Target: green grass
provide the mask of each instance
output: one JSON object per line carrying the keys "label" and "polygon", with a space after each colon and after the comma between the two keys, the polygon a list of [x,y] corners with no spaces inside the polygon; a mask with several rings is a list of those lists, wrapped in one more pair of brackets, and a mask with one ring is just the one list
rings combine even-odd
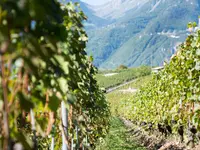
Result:
{"label": "green grass", "polygon": [[108,71],[104,72],[102,72],[96,75],[96,78],[100,87],[109,88],[119,85],[123,83],[137,78],[140,77],[148,75],[152,72],[151,71],[150,67],[142,66],[143,67],[133,68],[122,70],[110,71],[110,73],[119,73],[117,74],[109,77],[105,77],[104,74],[107,73],[108,73]]}
{"label": "green grass", "polygon": [[120,88],[121,89],[133,88],[137,89],[141,88],[141,86],[147,83],[151,80],[152,76],[150,75],[142,77],[141,77],[136,80],[136,81],[126,85]]}
{"label": "green grass", "polygon": [[137,144],[137,143],[132,140],[125,126],[122,121],[118,118],[117,117],[113,117],[111,120],[111,126],[108,135],[106,137],[96,149],[97,150],[145,150],[145,148]]}
{"label": "green grass", "polygon": [[151,80],[152,76],[150,75],[148,76],[138,78],[135,82],[134,82],[124,86],[117,90],[106,95],[106,97],[108,101],[109,102],[111,107],[110,106],[111,114],[114,116],[124,117],[127,118],[131,118],[130,114],[126,113],[131,111],[133,109],[131,104],[134,99],[134,97],[135,93],[131,93],[127,92],[126,93],[119,91],[121,90],[130,88],[139,89],[142,85],[146,84]]}
{"label": "green grass", "polygon": [[150,75],[142,77],[139,78],[134,82],[122,87],[119,89],[106,95],[107,100],[110,104],[111,113],[113,117],[111,119],[109,132],[106,137],[105,139],[101,140],[101,142],[96,149],[97,150],[145,150],[147,149],[143,147],[138,144],[137,144],[136,140],[132,137],[131,136],[124,124],[119,118],[122,117],[128,118],[131,116],[130,115],[126,113],[133,109],[131,104],[130,106],[130,102],[134,99],[134,93],[126,93],[120,92],[120,90],[130,88],[136,88],[138,89],[143,85],[149,82],[152,77],[153,76]]}
{"label": "green grass", "polygon": [[132,105],[128,105],[134,97],[134,93],[125,93],[117,91],[114,92],[112,92],[106,95],[106,97],[109,103],[110,103],[110,107],[111,113],[113,116],[118,116],[123,117],[127,115],[126,111],[129,109],[133,109],[132,108],[128,107]]}

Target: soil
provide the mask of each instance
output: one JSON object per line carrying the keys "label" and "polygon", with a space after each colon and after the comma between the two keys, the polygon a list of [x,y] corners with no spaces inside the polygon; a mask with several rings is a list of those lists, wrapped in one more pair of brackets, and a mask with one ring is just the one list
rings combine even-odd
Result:
{"label": "soil", "polygon": [[131,133],[133,140],[134,141],[138,141],[138,143],[146,147],[147,149],[148,150],[200,150],[200,145],[196,145],[194,148],[190,148],[184,143],[182,143],[176,139],[178,139],[180,138],[168,137],[167,138],[161,135],[157,132],[150,133],[146,131],[141,127],[134,124],[130,121],[125,119],[122,119],[122,120],[127,128],[129,129],[128,132]]}
{"label": "soil", "polygon": [[127,89],[119,90],[119,92],[126,93],[135,93],[139,90],[133,88],[129,88]]}

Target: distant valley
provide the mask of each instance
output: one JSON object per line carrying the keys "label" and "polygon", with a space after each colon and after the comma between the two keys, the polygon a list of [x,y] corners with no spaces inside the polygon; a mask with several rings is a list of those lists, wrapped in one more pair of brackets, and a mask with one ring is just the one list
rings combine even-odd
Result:
{"label": "distant valley", "polygon": [[130,67],[144,65],[158,66],[163,64],[163,62],[168,60],[174,52],[177,45],[178,45],[190,34],[186,31],[188,22],[194,21],[198,22],[198,16],[200,13],[200,0],[124,0],[112,0],[109,2],[100,6],[92,6],[79,1],[83,10],[88,17],[88,20],[85,24],[86,29],[89,37],[89,41],[87,45],[87,51],[89,55],[93,55],[94,59],[94,64],[98,67],[104,69],[110,69],[115,68],[122,64]]}

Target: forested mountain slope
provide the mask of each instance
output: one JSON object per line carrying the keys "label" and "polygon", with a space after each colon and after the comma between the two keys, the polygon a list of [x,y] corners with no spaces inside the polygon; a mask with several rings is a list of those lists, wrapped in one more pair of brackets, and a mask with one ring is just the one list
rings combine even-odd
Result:
{"label": "forested mountain slope", "polygon": [[87,51],[89,54],[94,56],[95,65],[101,68],[114,68],[122,64],[129,66],[138,66],[143,64],[148,65],[160,65],[172,55],[176,46],[185,39],[188,33],[186,30],[186,24],[191,21],[197,21],[198,16],[200,13],[199,0],[144,0],[140,1],[132,0],[113,0],[101,6],[91,6],[81,2],[81,6],[84,11],[87,7],[86,13],[88,16],[89,23],[86,23],[87,31],[89,37],[89,41],[87,47]]}

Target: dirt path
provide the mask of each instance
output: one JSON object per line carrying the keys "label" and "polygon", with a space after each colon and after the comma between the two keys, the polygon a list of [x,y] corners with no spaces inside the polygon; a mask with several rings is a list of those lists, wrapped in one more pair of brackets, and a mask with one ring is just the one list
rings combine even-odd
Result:
{"label": "dirt path", "polygon": [[138,142],[140,144],[146,147],[147,149],[148,150],[200,150],[200,145],[197,145],[193,148],[188,147],[185,143],[181,143],[178,140],[171,137],[169,137],[167,138],[160,135],[158,133],[154,134],[154,133],[150,135],[149,132],[147,132],[140,127],[135,125],[130,121],[123,118],[120,120],[122,120],[124,124],[129,130],[128,132],[132,135],[133,140]]}
{"label": "dirt path", "polygon": [[139,90],[137,89],[133,88],[129,88],[127,89],[119,90],[119,92],[126,93],[135,93]]}
{"label": "dirt path", "polygon": [[115,117],[111,118],[111,119],[109,132],[104,140],[96,149],[97,150],[148,150],[143,146],[139,145],[137,142],[132,139],[131,140],[131,135],[128,131],[128,130],[122,120],[117,117]]}
{"label": "dirt path", "polygon": [[[110,88],[106,90],[106,93],[110,93],[117,90],[118,89],[122,87],[131,83],[135,82],[137,79],[132,79],[134,80],[128,81],[126,82],[114,87]],[[136,90],[136,89],[135,88],[135,90]]]}

